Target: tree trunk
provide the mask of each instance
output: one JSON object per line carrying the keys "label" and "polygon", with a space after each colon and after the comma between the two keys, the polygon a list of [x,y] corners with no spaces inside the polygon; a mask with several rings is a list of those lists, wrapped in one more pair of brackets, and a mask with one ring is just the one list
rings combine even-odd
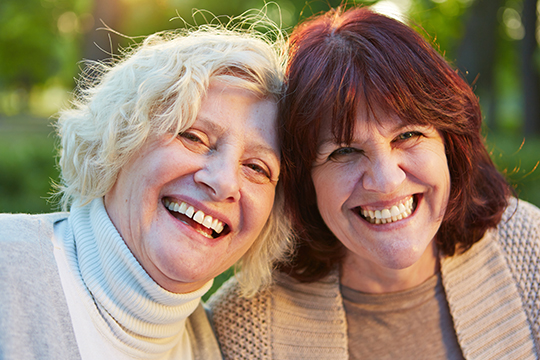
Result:
{"label": "tree trunk", "polygon": [[461,43],[458,49],[457,65],[461,71],[465,72],[467,80],[471,85],[474,81],[475,93],[479,96],[484,108],[483,109],[487,124],[493,129],[496,125],[494,121],[495,111],[496,95],[494,89],[494,60],[496,56],[497,30],[498,24],[497,17],[497,13],[502,4],[502,0],[476,0],[471,7],[468,18],[466,19],[465,32]]}
{"label": "tree trunk", "polygon": [[109,30],[103,30],[107,27],[115,31],[120,31],[119,27],[120,23],[120,5],[118,0],[94,0],[94,7],[93,11],[94,25],[90,31],[86,35],[83,53],[84,60],[102,60],[111,58],[113,54],[117,54],[119,36]]}
{"label": "tree trunk", "polygon": [[522,21],[525,31],[525,35],[521,42],[520,53],[521,57],[522,85],[524,100],[524,123],[523,130],[525,135],[540,135],[540,81],[539,77],[538,64],[535,64],[534,54],[538,47],[536,37],[536,27],[538,15],[537,12],[537,0],[524,0],[523,4]]}

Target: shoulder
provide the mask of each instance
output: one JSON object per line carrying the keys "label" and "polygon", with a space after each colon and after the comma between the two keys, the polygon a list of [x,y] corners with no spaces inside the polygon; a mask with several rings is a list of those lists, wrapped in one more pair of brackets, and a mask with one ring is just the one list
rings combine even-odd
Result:
{"label": "shoulder", "polygon": [[540,209],[524,200],[511,199],[501,221],[498,225],[494,236],[504,255],[505,259],[521,297],[524,308],[527,314],[536,338],[540,342],[540,297],[538,291],[540,284],[539,268],[540,244]]}
{"label": "shoulder", "polygon": [[0,262],[0,267],[6,259],[13,261],[13,257],[22,256],[28,259],[34,256],[41,256],[52,250],[52,246],[51,239],[53,235],[55,222],[60,221],[67,218],[68,213],[51,213],[49,214],[32,215],[26,214],[0,214],[0,259],[5,259]]}
{"label": "shoulder", "polygon": [[207,304],[210,310],[210,317],[225,359],[269,359],[269,317],[270,291],[263,291],[250,298],[240,296],[240,288],[237,279],[233,277],[226,282],[221,287],[210,299]]}
{"label": "shoulder", "polygon": [[39,214],[35,215],[27,214],[0,214],[0,242],[8,242],[21,239],[25,239],[25,236],[30,236],[52,234],[54,223],[68,217],[68,213],[57,212],[59,213]]}
{"label": "shoulder", "polygon": [[537,250],[540,245],[540,209],[537,207],[525,201],[513,198],[510,198],[508,206],[503,215],[501,220],[497,226],[496,235],[498,241],[506,253],[530,253],[535,247]]}
{"label": "shoulder", "polygon": [[242,296],[238,281],[233,277],[223,284],[219,290],[211,297],[208,303],[212,320],[217,332],[223,337],[236,335],[223,333],[234,327],[248,329],[249,334],[253,334],[263,340],[267,335],[271,316],[272,326],[278,326],[284,316],[308,319],[312,315],[314,310],[326,310],[330,313],[341,300],[338,277],[337,273],[319,281],[310,283],[302,283],[286,275],[279,273],[275,273],[272,285],[248,298]]}
{"label": "shoulder", "polygon": [[53,245],[51,240],[54,232],[54,222],[67,218],[67,213],[52,213],[50,214],[33,215],[23,214],[0,214],[0,275],[0,281],[10,281],[13,286],[22,287],[25,282],[32,283],[37,282],[48,272],[56,268],[53,251]]}
{"label": "shoulder", "polygon": [[[44,260],[49,260],[53,259],[52,254],[53,246],[51,240],[53,235],[55,222],[60,221],[67,218],[68,213],[52,213],[50,214],[31,215],[27,214],[0,214],[0,267],[5,271],[14,268],[11,266],[17,264],[17,268],[32,266],[37,266]],[[24,263],[20,263],[23,259]]]}
{"label": "shoulder", "polygon": [[299,359],[303,358],[320,359],[347,359],[347,347],[345,314],[339,289],[339,278],[336,271],[324,279],[311,283],[301,283],[283,274],[275,274],[273,285],[250,298],[241,298],[238,283],[234,278],[228,281],[210,300],[213,324],[225,358],[238,359]]}
{"label": "shoulder", "polygon": [[8,288],[12,291],[3,293],[0,297],[5,300],[9,297],[14,297],[19,293],[25,293],[44,282],[53,281],[57,272],[52,241],[54,230],[54,223],[67,217],[67,214],[57,213],[39,215],[17,214],[0,214],[0,282],[1,288]]}
{"label": "shoulder", "polygon": [[0,325],[0,353],[4,353],[9,358],[35,358],[39,352],[39,358],[66,358],[75,359],[79,358],[77,347],[53,252],[52,238],[55,222],[67,218],[67,214],[59,214],[33,215],[20,214],[14,215],[4,214],[0,215],[0,290]]}
{"label": "shoulder", "polygon": [[[540,278],[538,276],[538,258],[540,254],[540,209],[533,205],[525,201],[512,198],[503,216],[494,233],[495,240],[500,247],[507,262],[513,274],[515,281],[528,292],[532,289],[537,289]],[[536,290],[530,294],[536,296]]]}

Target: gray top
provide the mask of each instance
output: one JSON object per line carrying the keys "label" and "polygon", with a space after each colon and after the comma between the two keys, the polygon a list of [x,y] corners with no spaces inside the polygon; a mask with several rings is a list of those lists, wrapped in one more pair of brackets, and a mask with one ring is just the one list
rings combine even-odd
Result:
{"label": "gray top", "polygon": [[63,292],[53,253],[53,247],[50,240],[53,234],[53,223],[64,218],[68,215],[59,213],[39,216],[23,215],[0,215],[0,290],[0,359],[80,359],[67,305]]}
{"label": "gray top", "polygon": [[379,294],[368,294],[341,285],[341,289],[348,327],[347,331],[349,342],[349,360],[362,359],[375,359],[379,360],[390,359],[439,359],[462,360],[463,356],[457,339],[441,279],[440,272],[423,283],[413,288],[398,292]]}
{"label": "gray top", "polygon": [[[80,359],[79,352],[53,252],[52,238],[54,222],[66,219],[69,213],[56,213],[41,215],[21,215],[0,214],[0,360],[39,359]],[[188,319],[186,326],[193,345],[193,354],[196,359],[221,359],[220,351],[203,307],[200,305]]]}

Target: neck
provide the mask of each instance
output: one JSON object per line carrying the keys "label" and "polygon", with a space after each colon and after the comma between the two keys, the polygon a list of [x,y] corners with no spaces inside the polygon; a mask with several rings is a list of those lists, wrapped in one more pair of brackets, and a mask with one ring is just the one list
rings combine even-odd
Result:
{"label": "neck", "polygon": [[201,296],[211,287],[211,281],[198,290],[187,294],[172,293],[159,286],[145,271],[132,254],[112,223],[105,210],[102,199],[95,199],[89,204],[82,207],[73,206],[69,219],[69,228],[70,234],[65,236],[65,243],[68,260],[84,296],[81,297],[100,332],[121,350],[136,357],[148,354],[166,354],[185,338],[185,321],[195,310],[199,304]]}
{"label": "neck", "polygon": [[340,284],[361,292],[378,294],[402,291],[418,286],[434,275],[439,271],[440,267],[437,248],[434,240],[431,245],[427,247],[421,257],[412,265],[406,268],[400,269],[396,269],[385,267],[360,259],[355,256],[346,256],[340,268]]}

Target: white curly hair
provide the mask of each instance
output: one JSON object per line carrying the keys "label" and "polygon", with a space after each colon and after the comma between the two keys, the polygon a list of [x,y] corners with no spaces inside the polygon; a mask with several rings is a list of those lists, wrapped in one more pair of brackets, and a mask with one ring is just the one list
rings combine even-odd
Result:
{"label": "white curly hair", "polygon": [[[61,140],[59,164],[61,171],[61,181],[58,187],[62,206],[66,211],[75,200],[82,205],[105,195],[115,184],[119,171],[151,137],[182,132],[193,124],[199,111],[201,102],[211,81],[218,79],[255,93],[259,96],[279,101],[282,88],[285,59],[284,35],[274,23],[261,15],[247,20],[244,14],[241,25],[232,26],[234,18],[224,26],[222,22],[174,32],[154,33],[113,63],[94,63],[91,71],[99,76],[90,80],[83,75],[72,107],[60,112],[57,124],[57,131]],[[290,248],[289,224],[283,213],[283,191],[278,183],[272,212],[264,228],[252,246],[237,264],[243,270],[236,274],[246,297],[270,283],[273,264],[282,259]],[[260,32],[261,26],[272,31]],[[252,25],[245,28],[248,21]]]}

